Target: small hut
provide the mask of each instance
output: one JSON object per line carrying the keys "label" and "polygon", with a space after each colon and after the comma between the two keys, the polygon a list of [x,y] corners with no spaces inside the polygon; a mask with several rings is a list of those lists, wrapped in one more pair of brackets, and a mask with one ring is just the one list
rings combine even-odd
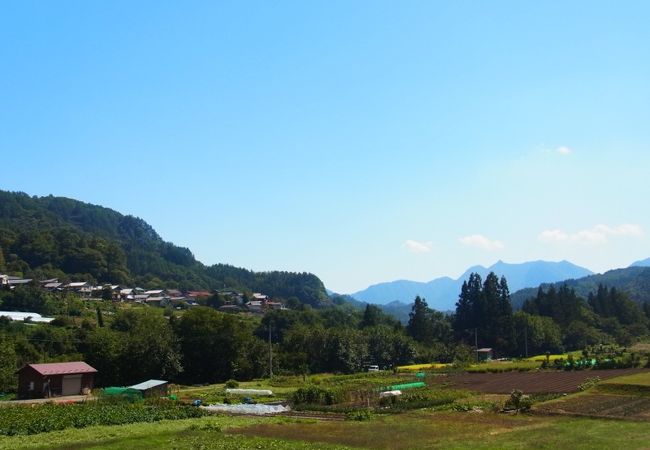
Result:
{"label": "small hut", "polygon": [[493,359],[493,349],[491,348],[481,348],[477,350],[477,354],[479,362],[483,362],[490,361]]}
{"label": "small hut", "polygon": [[168,381],[152,379],[129,387],[131,389],[136,390],[141,392],[143,397],[160,397],[168,395],[168,391],[169,383]]}

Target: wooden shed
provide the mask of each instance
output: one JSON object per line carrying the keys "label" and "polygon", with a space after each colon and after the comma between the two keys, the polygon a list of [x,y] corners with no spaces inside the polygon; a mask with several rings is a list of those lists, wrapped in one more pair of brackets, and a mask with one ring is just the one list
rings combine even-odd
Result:
{"label": "wooden shed", "polygon": [[88,393],[94,386],[94,375],[98,371],[84,362],[64,362],[62,363],[36,364],[28,364],[17,371],[18,377],[18,398],[22,399],[37,398],[45,398],[53,396],[79,395],[83,393]]}
{"label": "wooden shed", "polygon": [[491,348],[481,348],[477,350],[477,356],[479,361],[482,362],[491,361],[493,358],[493,349]]}

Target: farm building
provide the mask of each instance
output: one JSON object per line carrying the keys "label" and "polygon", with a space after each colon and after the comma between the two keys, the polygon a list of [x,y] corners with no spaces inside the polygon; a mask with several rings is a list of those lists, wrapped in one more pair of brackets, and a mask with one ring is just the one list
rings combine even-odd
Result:
{"label": "farm building", "polygon": [[491,361],[493,358],[493,349],[491,348],[481,348],[477,350],[477,356],[479,361]]}
{"label": "farm building", "polygon": [[94,385],[94,374],[98,371],[84,362],[65,362],[61,363],[37,364],[28,364],[17,371],[19,380],[18,385],[18,398],[24,399],[33,398],[46,398],[52,396],[58,396],[77,395],[90,392]]}
{"label": "farm building", "polygon": [[141,392],[143,397],[159,397],[168,395],[169,382],[162,380],[153,380],[153,379],[129,387],[129,389],[137,390]]}

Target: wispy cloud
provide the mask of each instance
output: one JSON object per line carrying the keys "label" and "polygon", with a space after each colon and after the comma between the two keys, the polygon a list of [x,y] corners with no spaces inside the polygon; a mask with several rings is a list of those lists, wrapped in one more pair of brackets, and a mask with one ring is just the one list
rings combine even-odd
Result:
{"label": "wispy cloud", "polygon": [[504,246],[503,242],[496,240],[492,240],[482,235],[478,234],[475,234],[459,238],[459,242],[464,245],[469,247],[473,247],[488,251],[493,251],[498,250],[503,248]]}
{"label": "wispy cloud", "polygon": [[573,149],[570,147],[563,145],[555,147],[551,146],[547,146],[541,145],[543,146],[540,146],[543,152],[549,154],[554,154],[563,156],[567,156],[573,153]]}
{"label": "wispy cloud", "polygon": [[600,224],[591,228],[580,230],[574,233],[568,233],[559,229],[546,230],[541,232],[538,236],[538,240],[544,242],[572,242],[590,244],[606,243],[609,236],[632,237],[642,237],[644,234],[643,228],[639,225],[633,224],[622,224],[614,227],[606,225]]}
{"label": "wispy cloud", "polygon": [[427,253],[431,252],[433,244],[429,241],[423,242],[409,239],[403,243],[402,247],[413,253]]}

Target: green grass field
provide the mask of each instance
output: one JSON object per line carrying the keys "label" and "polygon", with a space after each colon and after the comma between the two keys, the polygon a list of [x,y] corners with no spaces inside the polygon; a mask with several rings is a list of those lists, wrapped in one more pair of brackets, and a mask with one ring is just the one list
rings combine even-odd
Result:
{"label": "green grass field", "polygon": [[641,373],[619,377],[609,379],[602,382],[602,384],[613,384],[626,385],[645,386],[650,387],[650,371]]}

